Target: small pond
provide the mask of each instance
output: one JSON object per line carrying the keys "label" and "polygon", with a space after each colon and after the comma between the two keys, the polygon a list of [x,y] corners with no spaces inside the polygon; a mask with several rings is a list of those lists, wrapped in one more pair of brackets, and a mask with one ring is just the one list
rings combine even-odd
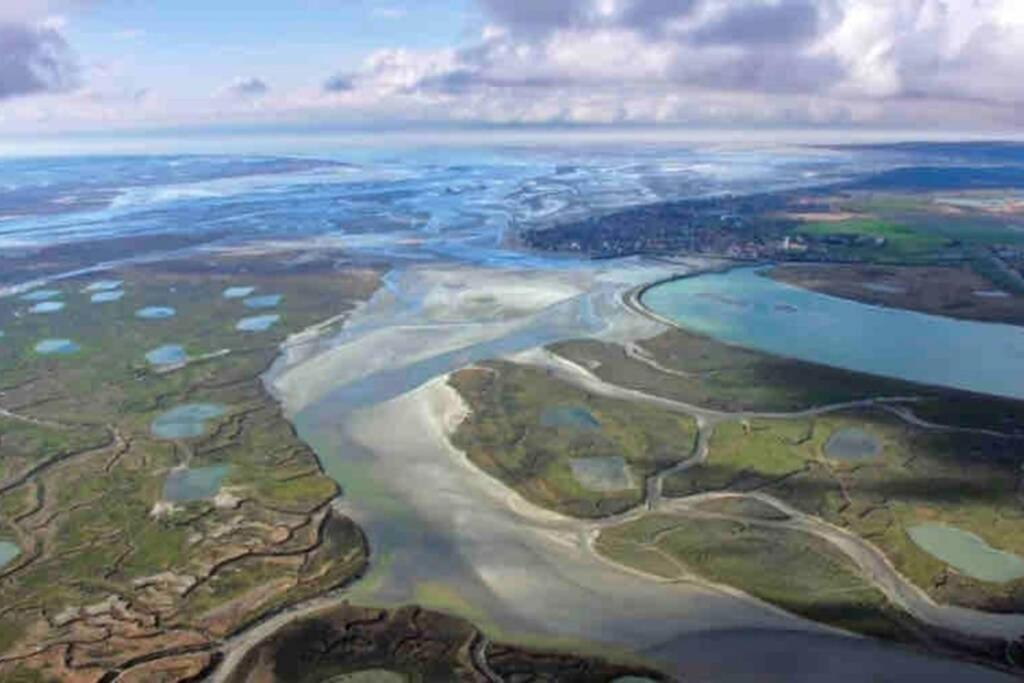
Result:
{"label": "small pond", "polygon": [[15,544],[8,541],[0,540],[0,569],[6,565],[20,554],[20,548]]}
{"label": "small pond", "polygon": [[187,355],[184,349],[181,345],[173,344],[168,344],[153,349],[146,354],[146,359],[150,364],[159,366],[164,365],[175,365],[183,363],[187,360]]}
{"label": "small pond", "polygon": [[85,293],[100,292],[115,290],[120,288],[122,284],[123,280],[100,280],[92,283],[85,287],[82,291]]}
{"label": "small pond", "polygon": [[44,339],[36,344],[34,348],[37,353],[48,355],[56,354],[63,355],[71,354],[77,352],[80,348],[78,345],[69,339]]}
{"label": "small pond", "polygon": [[180,467],[172,470],[167,476],[164,483],[162,496],[164,500],[175,502],[193,501],[214,497],[220,489],[221,482],[228,472],[229,467],[225,464],[195,468]]}
{"label": "small pond", "polygon": [[276,314],[265,315],[249,317],[241,319],[236,325],[236,330],[243,331],[265,331],[279,321],[280,316]]}
{"label": "small pond", "polygon": [[1001,290],[975,290],[972,295],[983,298],[1009,298],[1010,294]]}
{"label": "small pond", "polygon": [[580,485],[589,490],[601,492],[618,491],[634,487],[632,478],[625,460],[620,456],[609,456],[607,457],[577,458],[570,460],[570,465],[574,477]]}
{"label": "small pond", "polygon": [[34,290],[20,296],[20,300],[36,302],[52,299],[61,295],[61,291],[53,289],[41,289],[37,290]]}
{"label": "small pond", "polygon": [[34,304],[29,308],[29,312],[38,314],[45,313],[52,313],[60,311],[65,308],[65,303],[57,301],[45,301]]}
{"label": "small pond", "polygon": [[982,538],[972,533],[950,526],[939,524],[921,524],[908,529],[909,536],[921,549],[964,574],[979,580],[1000,583],[1004,583],[1024,577],[1024,559],[1014,554],[1002,551],[992,547]]}
{"label": "small pond", "polygon": [[151,425],[151,431],[154,436],[164,439],[173,439],[192,438],[200,436],[206,431],[206,421],[223,415],[226,411],[224,407],[220,405],[207,403],[182,404],[155,417]]}
{"label": "small pond", "polygon": [[244,300],[244,306],[255,309],[272,308],[279,304],[283,297],[281,294],[271,294],[269,295],[264,295],[249,297]]}
{"label": "small pond", "polygon": [[587,408],[580,406],[563,406],[548,406],[541,412],[540,421],[542,426],[556,428],[562,427],[588,430],[593,429],[600,429],[600,423]]}
{"label": "small pond", "polygon": [[238,299],[247,297],[254,292],[256,288],[251,286],[232,286],[234,287],[229,287],[224,290],[222,296],[227,299]]}
{"label": "small pond", "polygon": [[862,460],[876,457],[882,451],[882,444],[876,436],[864,429],[856,427],[848,427],[837,430],[831,434],[824,446],[825,453],[827,457],[839,460]]}
{"label": "small pond", "polygon": [[136,317],[144,319],[164,319],[172,317],[176,314],[176,309],[169,307],[151,306],[140,309],[135,313]]}
{"label": "small pond", "polygon": [[111,302],[119,300],[124,296],[124,290],[109,290],[97,292],[91,295],[90,301],[94,303],[100,303]]}

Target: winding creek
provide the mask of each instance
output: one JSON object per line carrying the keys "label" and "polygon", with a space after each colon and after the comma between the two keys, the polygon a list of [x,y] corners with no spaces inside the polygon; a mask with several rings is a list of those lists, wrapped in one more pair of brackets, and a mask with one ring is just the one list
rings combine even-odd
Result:
{"label": "winding creek", "polygon": [[[590,652],[637,654],[694,681],[713,670],[717,681],[857,681],[917,676],[934,680],[1011,680],[1003,675],[958,662],[937,660],[800,619],[737,591],[698,580],[660,581],[606,561],[591,550],[596,530],[654,508],[684,512],[693,501],[663,501],[658,478],[648,482],[648,504],[623,516],[598,522],[570,519],[536,507],[473,467],[446,439],[465,410],[455,393],[444,384],[446,374],[473,362],[501,356],[542,365],[588,389],[619,397],[652,401],[696,416],[703,429],[694,461],[706,454],[706,434],[725,415],[607,385],[586,371],[538,350],[547,342],[591,335],[625,343],[665,328],[622,305],[621,296],[643,276],[648,282],[666,276],[666,266],[648,263],[639,268],[607,265],[558,272],[434,265],[401,270],[333,339],[290,346],[266,378],[302,437],[316,449],[327,472],[344,487],[338,506],[365,528],[373,552],[370,573],[339,596],[312,602],[309,611],[343,598],[361,604],[384,606],[414,602],[467,616],[494,637],[537,645],[560,643]],[[830,539],[876,576],[881,588],[926,620],[982,634],[1006,634],[1024,623],[937,605],[901,578],[878,552],[859,540],[795,514],[788,524]],[[500,300],[503,285],[515,301],[517,313],[505,316],[472,308],[446,285],[453,273],[472,291],[475,280],[485,278]],[[521,286],[524,276],[540,291],[561,293],[529,301]],[[248,642],[243,638],[228,644],[229,664]],[[774,653],[800,650],[799,661],[780,662]]]}

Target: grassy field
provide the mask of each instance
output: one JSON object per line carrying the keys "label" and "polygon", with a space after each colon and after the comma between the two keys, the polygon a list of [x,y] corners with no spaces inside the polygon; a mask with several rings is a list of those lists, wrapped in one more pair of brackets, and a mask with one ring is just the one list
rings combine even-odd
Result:
{"label": "grassy field", "polygon": [[[64,680],[68,664],[59,656],[67,642],[89,636],[92,644],[75,650],[74,669],[99,675],[113,667],[186,646],[200,653],[214,641],[270,610],[351,579],[362,571],[368,550],[356,525],[329,510],[338,486],[321,472],[314,453],[298,439],[259,379],[287,335],[351,308],[377,288],[378,273],[367,270],[337,271],[334,254],[324,252],[292,269],[285,253],[261,257],[221,257],[136,266],[103,273],[102,279],[123,280],[121,300],[94,304],[85,288],[94,277],[52,282],[66,308],[51,314],[28,313],[30,303],[15,296],[0,299],[0,385],[0,488],[0,535],[16,540],[23,553],[0,572],[0,653],[12,655],[44,644],[42,653],[22,659],[22,669]],[[226,465],[221,497],[173,502],[164,500],[164,481],[171,468]],[[152,420],[174,406],[200,402],[224,406],[224,415],[209,421],[200,437],[162,440],[151,433]],[[282,302],[270,312],[221,295],[227,286],[255,286],[258,294],[283,294]],[[147,363],[146,352],[166,344],[180,344],[190,356],[187,365],[160,370]],[[71,338],[80,348],[75,354],[43,356],[34,345],[46,338]],[[236,330],[239,319],[268,312],[280,315],[279,323],[263,333]],[[146,306],[172,306],[177,314],[164,320],[142,320],[134,312]],[[15,674],[0,664],[0,678]]]}
{"label": "grassy field", "polygon": [[[452,375],[451,384],[468,403],[472,411],[452,439],[477,465],[534,502],[557,511],[581,517],[600,517],[620,512],[638,504],[643,498],[643,483],[648,476],[691,455],[695,445],[696,427],[692,418],[637,403],[604,398],[587,393],[553,377],[540,369],[497,361],[480,368],[463,370]],[[622,457],[632,473],[632,486],[622,490],[596,491],[583,487],[572,474],[571,460],[595,457]],[[597,424],[587,428],[570,425],[544,425],[544,417],[551,408],[584,409]]]}
{"label": "grassy field", "polygon": [[[667,496],[683,496],[708,491],[762,491],[785,501],[801,510],[848,529],[878,545],[904,575],[941,601],[995,611],[1019,611],[1024,605],[1024,579],[1001,584],[977,580],[956,571],[916,546],[907,534],[907,529],[923,522],[938,522],[977,534],[991,546],[1024,556],[1024,518],[1018,493],[1024,456],[1015,442],[990,437],[915,429],[879,411],[858,411],[803,420],[757,420],[716,425],[707,462],[666,478],[664,491]],[[882,446],[879,456],[852,462],[827,457],[825,443],[837,430],[855,427],[871,433]]]}
{"label": "grassy field", "polygon": [[721,343],[704,336],[677,329],[673,329],[655,337],[638,342],[640,351],[663,367],[675,370],[678,374],[670,374],[628,355],[621,346],[595,340],[575,340],[553,344],[549,348],[557,354],[582,365],[610,383],[705,407],[727,411],[792,411],[827,404],[906,392],[908,387],[903,383],[768,355]]}
{"label": "grassy field", "polygon": [[803,532],[727,519],[654,514],[601,532],[596,548],[615,561],[670,579],[693,573],[715,582],[737,587],[760,599],[807,618],[861,633],[903,642],[916,642],[910,619],[891,606],[884,595],[860,576],[852,562],[828,543]]}
{"label": "grassy field", "polygon": [[[872,217],[873,218],[854,218],[837,222],[816,222],[800,225],[796,231],[802,234],[818,238],[837,236],[858,238],[855,244],[832,247],[837,256],[858,257],[868,261],[881,259],[900,260],[918,260],[932,256],[942,249],[948,240],[944,236],[918,229],[904,223]],[[875,243],[876,238],[885,241],[880,245]]]}

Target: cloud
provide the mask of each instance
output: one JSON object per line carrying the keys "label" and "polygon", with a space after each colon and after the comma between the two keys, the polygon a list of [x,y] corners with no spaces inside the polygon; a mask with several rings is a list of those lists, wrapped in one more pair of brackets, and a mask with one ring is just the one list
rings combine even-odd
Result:
{"label": "cloud", "polygon": [[255,98],[260,97],[268,93],[270,89],[267,83],[263,80],[257,77],[236,79],[227,89],[227,92],[235,97],[246,98]]}
{"label": "cloud", "polygon": [[52,26],[35,27],[13,22],[0,23],[0,99],[50,92],[61,92],[69,89],[77,83],[78,69],[70,49],[61,33]]}

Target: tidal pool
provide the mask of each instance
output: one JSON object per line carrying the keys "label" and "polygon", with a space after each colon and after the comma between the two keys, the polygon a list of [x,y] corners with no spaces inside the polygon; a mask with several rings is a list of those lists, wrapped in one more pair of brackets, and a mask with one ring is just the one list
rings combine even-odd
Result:
{"label": "tidal pool", "polygon": [[38,290],[34,290],[20,296],[20,300],[36,302],[49,300],[59,296],[62,294],[60,290],[50,289],[42,289]]}
{"label": "tidal pool", "polygon": [[574,458],[570,462],[572,473],[577,482],[586,489],[598,492],[604,492],[617,491],[632,488],[633,482],[627,464],[621,456],[608,456],[606,457]]}
{"label": "tidal pool", "polygon": [[181,345],[173,344],[168,344],[153,349],[146,354],[146,359],[150,364],[159,366],[164,365],[175,365],[187,361],[187,355],[184,349]]}
{"label": "tidal pool", "polygon": [[164,483],[162,496],[164,500],[175,502],[182,502],[206,499],[215,496],[220,489],[221,483],[230,468],[226,465],[214,465],[205,467],[193,468],[181,467],[173,469],[167,476]]}
{"label": "tidal pool", "polygon": [[84,293],[101,292],[119,289],[122,284],[123,280],[100,280],[92,283],[85,287],[82,291]]}
{"label": "tidal pool", "polygon": [[182,404],[155,417],[151,425],[151,431],[154,436],[164,439],[173,439],[192,438],[200,436],[205,432],[207,420],[222,416],[226,411],[224,407],[218,404],[202,403]]}
{"label": "tidal pool", "polygon": [[230,299],[235,299],[247,297],[254,292],[256,288],[251,286],[233,286],[225,289],[222,294],[223,298]]}
{"label": "tidal pool", "polygon": [[876,457],[881,451],[882,445],[876,436],[866,430],[856,427],[850,427],[837,430],[831,434],[824,446],[826,456],[833,459],[855,461]]}
{"label": "tidal pool", "polygon": [[550,406],[543,410],[540,417],[541,425],[547,427],[564,427],[589,430],[590,429],[600,429],[601,425],[587,408],[580,406]]}
{"label": "tidal pool", "polygon": [[43,301],[33,305],[29,308],[29,312],[38,314],[41,313],[51,313],[60,311],[65,308],[65,303],[57,301]]}
{"label": "tidal pool", "polygon": [[20,549],[16,544],[6,541],[0,540],[0,569],[6,565],[20,554]]}
{"label": "tidal pool", "polygon": [[909,536],[921,549],[961,572],[975,579],[998,583],[1004,583],[1024,577],[1024,559],[1014,554],[991,547],[985,540],[974,534],[951,526],[936,524],[921,524],[908,529]]}
{"label": "tidal pool", "polygon": [[109,290],[97,292],[91,295],[90,301],[94,303],[100,303],[111,302],[119,300],[124,296],[124,290]]}
{"label": "tidal pool", "polygon": [[[722,273],[711,273],[662,283],[647,290],[641,300],[651,311],[688,329],[727,342],[770,353],[867,373],[1021,399],[1024,395],[1024,335],[1024,327],[947,318],[906,310],[878,307],[826,295],[778,282],[760,275],[750,267]],[[774,308],[781,303],[794,308],[784,315]],[[723,305],[724,300],[740,301],[744,305]]]}
{"label": "tidal pool", "polygon": [[34,348],[37,353],[48,355],[65,355],[77,352],[80,348],[78,345],[69,339],[44,339],[36,344]]}
{"label": "tidal pool", "polygon": [[281,317],[276,314],[265,315],[249,317],[241,319],[236,325],[236,330],[243,331],[265,331],[275,324]]}
{"label": "tidal pool", "polygon": [[172,317],[176,314],[176,310],[170,307],[152,306],[140,309],[135,313],[136,317],[144,319],[164,319]]}
{"label": "tidal pool", "polygon": [[249,297],[244,300],[244,305],[249,308],[259,309],[266,308],[273,308],[279,304],[283,297],[281,294],[272,294],[270,295],[264,295]]}

